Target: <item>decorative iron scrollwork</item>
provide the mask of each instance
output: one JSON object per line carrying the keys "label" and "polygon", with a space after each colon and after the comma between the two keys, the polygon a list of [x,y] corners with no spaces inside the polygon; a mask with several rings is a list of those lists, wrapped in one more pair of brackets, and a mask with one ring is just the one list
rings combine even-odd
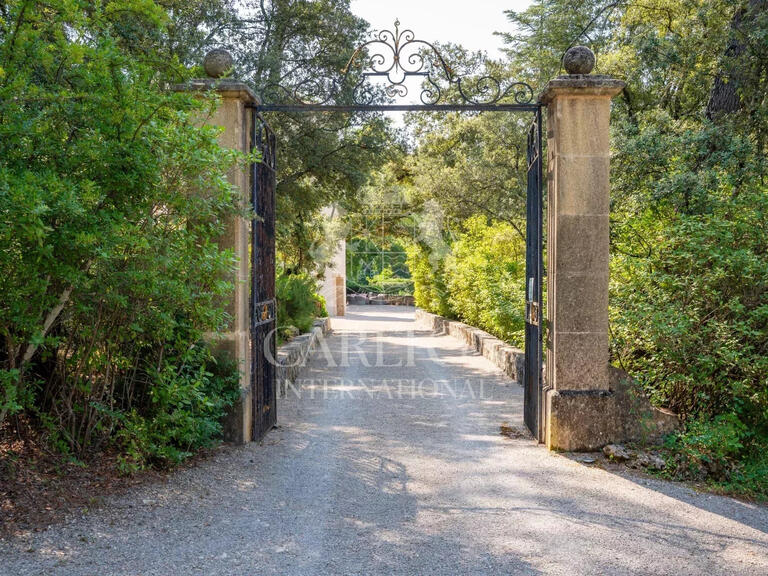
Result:
{"label": "decorative iron scrollwork", "polygon": [[273,322],[276,317],[276,304],[274,299],[253,303],[253,308],[251,318],[251,327],[254,329],[259,326]]}
{"label": "decorative iron scrollwork", "polygon": [[[507,82],[490,75],[485,75],[474,77],[457,75],[434,44],[417,38],[411,29],[400,30],[400,21],[395,21],[394,30],[383,30],[375,33],[373,38],[357,48],[342,71],[340,79],[321,79],[313,78],[300,81],[291,86],[273,85],[266,87],[263,93],[265,103],[274,104],[288,101],[292,104],[317,106],[339,104],[358,106],[373,105],[382,93],[391,99],[407,97],[409,91],[405,81],[411,78],[422,78],[422,83],[419,99],[423,105],[436,105],[442,103],[444,88],[455,88],[454,94],[461,104],[487,106],[506,102],[522,105],[530,104],[534,98],[534,92],[531,86],[524,82]],[[376,79],[384,81],[378,85],[370,81]]]}

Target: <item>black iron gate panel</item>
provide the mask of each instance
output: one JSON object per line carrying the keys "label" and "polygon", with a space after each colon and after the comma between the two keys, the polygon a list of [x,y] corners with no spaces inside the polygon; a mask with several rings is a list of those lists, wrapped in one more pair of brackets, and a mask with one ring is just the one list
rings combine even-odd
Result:
{"label": "black iron gate panel", "polygon": [[544,441],[543,434],[543,411],[542,328],[543,232],[542,195],[542,132],[541,121],[542,115],[540,109],[535,112],[534,120],[529,129],[527,144],[527,221],[526,244],[526,297],[524,415],[525,422],[530,431],[540,442]]}
{"label": "black iron gate panel", "polygon": [[253,393],[253,439],[258,440],[276,424],[276,333],[275,268],[275,200],[276,178],[276,140],[274,134],[254,108],[251,115],[251,150],[261,154],[261,161],[251,166],[251,201],[254,212],[251,229],[250,335],[251,341],[251,389]]}

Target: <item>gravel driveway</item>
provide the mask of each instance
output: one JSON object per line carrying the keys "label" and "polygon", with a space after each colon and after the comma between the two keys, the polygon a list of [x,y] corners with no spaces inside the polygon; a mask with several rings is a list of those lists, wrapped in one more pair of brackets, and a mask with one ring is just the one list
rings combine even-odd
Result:
{"label": "gravel driveway", "polygon": [[[334,320],[334,334],[327,338],[304,373],[304,386],[279,404],[279,426],[260,444],[220,450],[213,458],[172,476],[167,482],[140,488],[95,512],[0,545],[0,575],[144,575],[487,574],[561,574],[768,575],[768,509],[722,497],[695,493],[685,486],[592,467],[544,450],[522,432],[522,390],[484,359],[468,352],[454,339],[417,330],[410,308],[351,307],[345,320]],[[503,424],[512,428],[512,438],[498,434]]]}

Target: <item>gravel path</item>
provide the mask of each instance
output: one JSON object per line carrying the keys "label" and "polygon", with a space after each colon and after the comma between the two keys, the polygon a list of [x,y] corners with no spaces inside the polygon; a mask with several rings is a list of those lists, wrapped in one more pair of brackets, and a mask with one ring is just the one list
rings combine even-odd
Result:
{"label": "gravel path", "polygon": [[697,494],[685,486],[590,467],[536,445],[524,434],[511,438],[498,434],[503,423],[522,431],[522,389],[480,357],[470,354],[454,339],[417,330],[410,309],[353,306],[306,368],[300,398],[293,392],[279,405],[279,426],[260,444],[221,450],[211,459],[174,475],[165,483],[142,487],[102,509],[12,541],[0,542],[0,575],[134,575],[497,574],[662,574],[667,575],[768,574],[768,509],[717,496]]}

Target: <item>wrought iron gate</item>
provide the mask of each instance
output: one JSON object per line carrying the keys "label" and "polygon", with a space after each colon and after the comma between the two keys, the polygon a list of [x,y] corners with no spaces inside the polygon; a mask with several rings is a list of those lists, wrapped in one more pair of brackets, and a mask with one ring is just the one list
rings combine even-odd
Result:
{"label": "wrought iron gate", "polygon": [[259,439],[276,424],[276,333],[275,268],[275,200],[276,178],[276,142],[275,135],[256,110],[252,108],[251,119],[251,151],[260,153],[261,161],[251,166],[251,201],[254,212],[251,229],[250,249],[251,253],[250,311],[251,372],[251,388],[253,395],[253,440]]}
{"label": "wrought iron gate", "polygon": [[540,442],[544,441],[544,418],[542,352],[542,287],[543,265],[543,241],[542,234],[543,222],[542,199],[542,182],[541,109],[534,114],[534,120],[529,129],[527,141],[527,216],[526,239],[526,310],[525,345],[524,419],[527,426]]}
{"label": "wrought iron gate", "polygon": [[[542,281],[543,277],[542,196],[542,105],[534,100],[534,89],[525,82],[508,81],[483,73],[473,76],[457,74],[434,44],[418,39],[410,29],[401,30],[396,20],[394,30],[381,30],[356,50],[338,78],[305,77],[303,69],[293,70],[297,77],[284,76],[285,84],[265,86],[262,91],[263,103],[257,106],[258,112],[341,112],[345,113],[406,111],[435,112],[527,112],[533,114],[534,119],[528,134],[527,163],[526,303],[524,409],[525,423],[539,441],[543,441],[543,420]],[[274,424],[275,412],[274,366],[265,361],[264,337],[275,326],[274,309],[274,235],[275,152],[274,135],[256,113],[254,117],[256,147],[264,153],[264,161],[253,169],[253,198],[260,220],[254,221],[252,246],[253,252],[252,327],[253,341],[253,381],[256,391],[254,405],[259,436]],[[394,101],[408,95],[408,79],[420,81],[419,104],[399,104]],[[274,359],[274,337],[269,342]]]}

